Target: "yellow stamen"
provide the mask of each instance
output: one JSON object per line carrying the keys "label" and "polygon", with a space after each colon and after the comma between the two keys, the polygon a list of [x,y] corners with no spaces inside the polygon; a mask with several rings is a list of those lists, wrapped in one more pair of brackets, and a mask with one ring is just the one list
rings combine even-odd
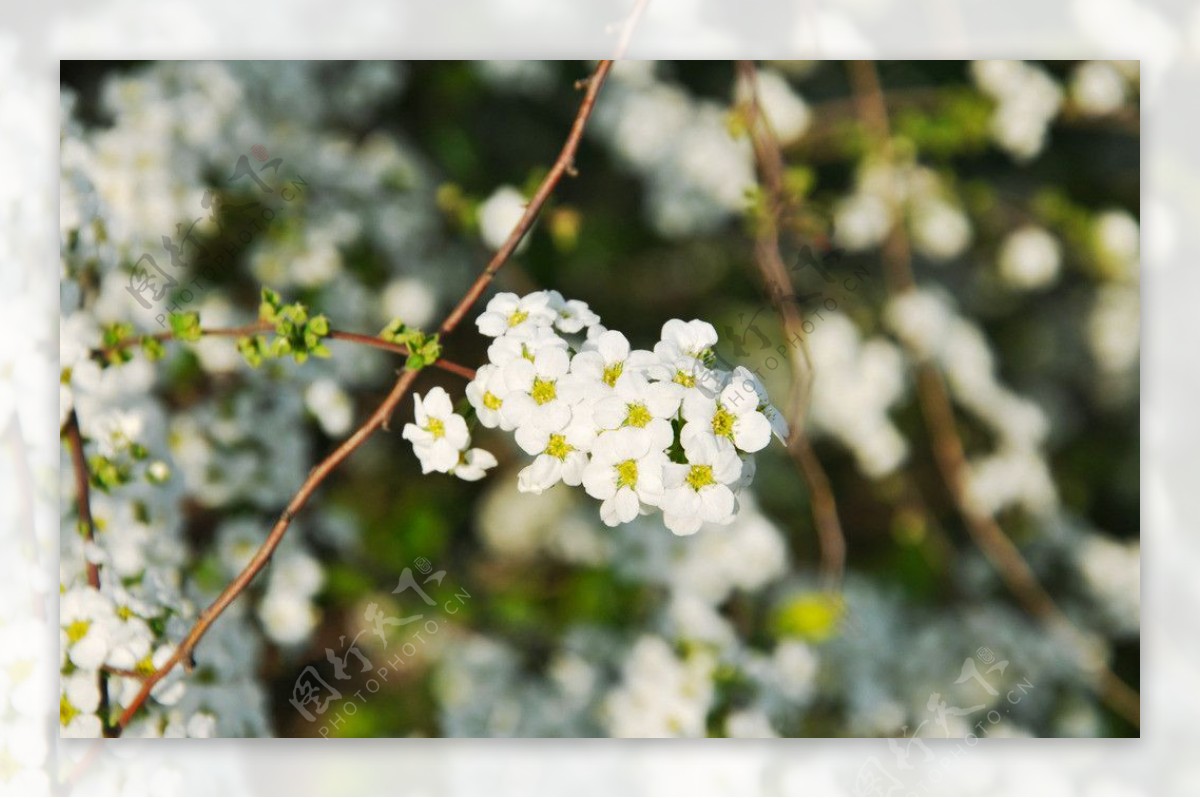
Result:
{"label": "yellow stamen", "polygon": [[616,382],[622,374],[624,364],[623,360],[616,363],[605,368],[603,374],[602,378],[605,383],[611,387],[614,387]]}
{"label": "yellow stamen", "polygon": [[632,488],[636,487],[638,476],[638,466],[636,460],[630,459],[616,465],[617,477],[617,488],[627,487]]}
{"label": "yellow stamen", "polygon": [[549,441],[543,453],[564,461],[568,454],[574,451],[574,447],[568,443],[563,435],[555,433],[550,436]]}
{"label": "yellow stamen", "polygon": [[687,484],[694,490],[698,492],[704,487],[711,485],[716,484],[710,465],[692,465],[686,480]]}
{"label": "yellow stamen", "polygon": [[555,381],[544,381],[539,378],[535,378],[531,391],[531,396],[538,405],[542,405],[555,399],[557,395]]}
{"label": "yellow stamen", "polygon": [[441,439],[445,434],[445,426],[442,420],[435,418],[430,418],[428,424],[427,430],[433,435],[434,439]]}
{"label": "yellow stamen", "polygon": [[90,621],[81,619],[74,621],[68,625],[66,632],[68,639],[71,643],[79,642],[87,633],[90,627]]}
{"label": "yellow stamen", "polygon": [[482,401],[485,407],[491,410],[497,410],[501,408],[503,401],[490,392],[485,392]]}
{"label": "yellow stamen", "polygon": [[627,416],[624,423],[627,426],[643,428],[652,420],[652,416],[644,404],[634,404],[632,403],[627,405]]}
{"label": "yellow stamen", "polygon": [[718,403],[716,411],[712,418],[711,425],[712,431],[715,436],[733,439],[733,429],[736,417]]}

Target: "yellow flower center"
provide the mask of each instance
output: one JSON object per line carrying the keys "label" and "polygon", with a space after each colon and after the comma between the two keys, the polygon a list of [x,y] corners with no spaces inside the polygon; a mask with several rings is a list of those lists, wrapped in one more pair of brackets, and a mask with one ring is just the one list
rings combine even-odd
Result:
{"label": "yellow flower center", "polygon": [[544,381],[539,378],[535,378],[531,391],[531,396],[538,405],[542,405],[555,399],[557,395],[555,381]]}
{"label": "yellow flower center", "polygon": [[652,416],[644,404],[636,404],[632,403],[627,405],[627,416],[624,423],[627,426],[643,428],[652,420]]}
{"label": "yellow flower center", "polygon": [[712,418],[711,427],[714,435],[720,437],[733,438],[733,429],[736,417],[722,406],[718,403],[716,411]]}
{"label": "yellow flower center", "polygon": [[68,726],[74,718],[78,714],[78,710],[71,704],[65,694],[60,695],[60,724],[64,727]]}
{"label": "yellow flower center", "polygon": [[119,606],[116,611],[117,616],[122,620],[129,620],[134,614],[132,609],[127,606]]}
{"label": "yellow flower center", "polygon": [[435,418],[430,418],[428,424],[427,430],[433,435],[434,439],[441,439],[445,434],[445,426],[442,420]]}
{"label": "yellow flower center", "polygon": [[528,312],[517,310],[512,313],[508,318],[508,325],[510,328],[518,325],[525,321],[529,316]]}
{"label": "yellow flower center", "polygon": [[695,386],[695,376],[687,373],[681,370],[677,370],[676,374],[673,381],[688,388],[691,388]]}
{"label": "yellow flower center", "polygon": [[698,492],[703,488],[710,485],[716,484],[710,465],[692,465],[686,479],[687,484],[694,490]]}
{"label": "yellow flower center", "polygon": [[499,410],[503,403],[504,402],[489,391],[485,393],[482,398],[482,402],[485,407],[491,410]]}
{"label": "yellow flower center", "polygon": [[89,630],[90,626],[90,621],[81,619],[74,621],[68,625],[66,632],[68,639],[71,643],[77,642],[83,638]]}
{"label": "yellow flower center", "polygon": [[619,463],[616,467],[618,488],[627,487],[632,488],[636,487],[638,476],[638,466],[636,460],[630,459]]}
{"label": "yellow flower center", "polygon": [[616,382],[622,374],[624,364],[623,360],[616,363],[605,368],[603,374],[602,378],[605,383],[611,387],[614,387]]}
{"label": "yellow flower center", "polygon": [[148,676],[152,674],[157,670],[150,654],[148,654],[137,662],[134,668],[136,672],[145,676]]}
{"label": "yellow flower center", "polygon": [[574,451],[574,447],[568,443],[563,435],[555,433],[550,436],[548,443],[543,453],[564,461],[568,454]]}

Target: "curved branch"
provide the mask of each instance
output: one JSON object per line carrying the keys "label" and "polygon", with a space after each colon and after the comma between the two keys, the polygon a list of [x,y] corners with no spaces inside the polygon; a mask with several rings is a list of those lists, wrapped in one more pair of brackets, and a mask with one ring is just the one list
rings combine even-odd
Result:
{"label": "curved branch", "polygon": [[761,183],[766,191],[766,212],[756,221],[758,225],[755,247],[755,262],[770,297],[780,315],[789,341],[791,353],[793,381],[787,416],[791,429],[788,452],[809,489],[812,513],[820,550],[822,576],[827,588],[837,589],[844,573],[846,554],[845,538],[830,481],[805,432],[806,410],[812,387],[812,365],[803,327],[804,321],[798,305],[786,299],[794,293],[780,249],[779,232],[783,215],[791,210],[784,183],[784,163],[780,146],[759,103],[755,67],[751,61],[739,61],[737,65],[739,80],[745,91],[748,130]]}
{"label": "curved branch", "polygon": [[[182,662],[188,670],[194,663],[193,650],[210,627],[231,603],[238,598],[268,563],[295,518],[328,475],[380,428],[386,429],[395,408],[416,381],[419,370],[404,370],[386,398],[366,421],[331,454],[313,469],[272,528],[266,540],[242,571],[201,614],[189,632],[168,660],[145,679],[140,690],[123,712],[116,725],[117,732],[124,730],[149,697],[154,687]],[[563,176],[574,172],[573,157],[603,82],[612,67],[612,61],[601,61],[587,83],[587,91],[565,145],[507,240],[442,324],[440,330],[443,336],[455,328],[510,256]]]}
{"label": "curved branch", "polygon": [[[406,356],[410,354],[408,347],[374,336],[333,329],[327,334],[330,339],[350,342]],[[275,328],[267,322],[259,322],[254,324],[230,328],[201,328],[201,335],[212,337],[232,337],[237,338],[270,332]],[[439,357],[431,366],[457,375],[469,380],[474,379],[475,370],[463,365]],[[95,353],[106,357],[118,351],[131,348],[140,344],[142,337],[130,337],[113,346],[97,350]],[[177,340],[170,331],[146,336],[152,339],[164,343]]]}
{"label": "curved branch", "polygon": [[[70,450],[76,495],[77,511],[82,534],[89,545],[95,542],[95,525],[90,506],[90,472],[86,462],[83,441],[76,412],[72,409],[62,430]],[[98,713],[102,726],[102,732],[106,737],[115,736],[108,717],[109,700],[107,679],[101,670],[97,675],[99,695]],[[83,554],[88,585],[99,592],[101,584],[98,565],[89,559],[89,554],[86,550]]]}
{"label": "curved branch", "polygon": [[[918,400],[931,440],[934,457],[943,481],[971,537],[1027,612],[1079,642],[1084,635],[1065,614],[1040,582],[1020,551],[992,516],[972,503],[968,493],[969,467],[961,437],[958,433],[953,406],[942,374],[932,365],[925,363],[917,366],[917,388]],[[857,61],[849,63],[849,75],[860,119],[880,151],[891,157],[891,136],[887,108],[877,70],[871,61]],[[883,246],[882,257],[889,294],[898,296],[915,289],[909,243],[902,221],[896,221]],[[1140,726],[1140,698],[1137,692],[1103,664],[1096,673],[1095,689],[1104,702],[1133,725]]]}

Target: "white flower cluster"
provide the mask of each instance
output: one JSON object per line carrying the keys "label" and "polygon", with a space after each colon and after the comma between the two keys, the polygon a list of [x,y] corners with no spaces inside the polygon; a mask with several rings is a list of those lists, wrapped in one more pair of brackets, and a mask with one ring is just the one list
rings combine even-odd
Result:
{"label": "white flower cluster", "polygon": [[634,350],[622,332],[606,329],[584,302],[565,300],[557,291],[541,291],[521,297],[506,292],[495,297],[477,321],[480,332],[495,339],[489,348],[489,363],[481,367],[465,392],[483,426],[514,432],[517,444],[536,459],[519,474],[519,490],[538,494],[559,482],[580,487],[601,502],[601,517],[610,527],[661,509],[666,525],[677,534],[693,534],[704,522],[728,524],[736,514],[737,494],[752,481],[755,466],[752,454],[767,446],[772,430],[783,440],[788,427],[755,375],[742,366],[729,373],[714,367],[717,331],[705,321],[669,320],[653,350]]}
{"label": "white flower cluster", "polygon": [[1044,148],[1049,127],[1062,106],[1063,90],[1050,75],[1038,67],[1022,61],[1004,60],[985,60],[973,62],[970,72],[975,83],[997,103],[990,124],[993,140],[1017,161],[1024,162],[1036,157]]}
{"label": "white flower cluster", "polygon": [[422,473],[436,472],[453,474],[466,481],[476,481],[482,478],[487,470],[498,464],[493,454],[484,450],[470,447],[471,439],[465,419],[454,412],[450,397],[443,388],[435,387],[422,398],[420,394],[415,394],[415,423],[406,424],[402,434],[405,439],[411,441],[422,466]]}

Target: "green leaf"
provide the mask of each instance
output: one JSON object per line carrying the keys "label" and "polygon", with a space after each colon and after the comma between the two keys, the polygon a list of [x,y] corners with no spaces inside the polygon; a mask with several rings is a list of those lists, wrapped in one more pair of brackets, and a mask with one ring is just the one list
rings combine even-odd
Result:
{"label": "green leaf", "polygon": [[147,358],[152,361],[158,361],[165,357],[166,353],[165,347],[158,339],[150,335],[142,336],[141,343],[141,347],[143,352]]}
{"label": "green leaf", "polygon": [[195,311],[183,312],[185,313],[176,312],[169,314],[169,323],[174,338],[188,342],[199,340],[202,335],[199,313]]}

